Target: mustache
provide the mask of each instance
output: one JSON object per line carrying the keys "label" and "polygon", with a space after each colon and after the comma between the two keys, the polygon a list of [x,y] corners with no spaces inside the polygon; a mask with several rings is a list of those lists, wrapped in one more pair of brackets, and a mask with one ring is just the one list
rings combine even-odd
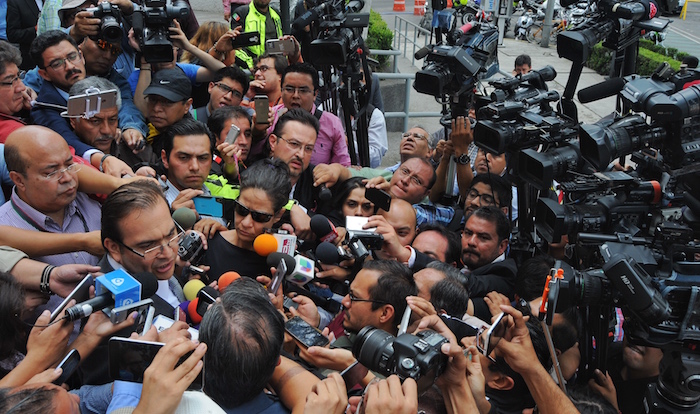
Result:
{"label": "mustache", "polygon": [[465,248],[466,249],[462,249],[462,254],[468,254],[466,253],[472,254],[477,256],[481,256],[480,255],[477,251],[473,249]]}
{"label": "mustache", "polygon": [[83,72],[79,69],[75,68],[76,69],[72,69],[66,73],[66,79],[70,78],[72,75],[76,74],[80,74]]}

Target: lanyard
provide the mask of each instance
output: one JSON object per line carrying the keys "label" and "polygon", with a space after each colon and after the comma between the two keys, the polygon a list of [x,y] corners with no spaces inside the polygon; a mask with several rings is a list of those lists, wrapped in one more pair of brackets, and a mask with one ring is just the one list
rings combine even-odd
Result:
{"label": "lanyard", "polygon": [[[44,228],[30,217],[16,204],[11,197],[10,201],[13,208],[18,215],[26,222],[39,231],[44,232],[50,232]],[[86,233],[90,231],[84,217],[78,208],[76,206],[76,213],[81,221],[83,225],[84,231]]]}

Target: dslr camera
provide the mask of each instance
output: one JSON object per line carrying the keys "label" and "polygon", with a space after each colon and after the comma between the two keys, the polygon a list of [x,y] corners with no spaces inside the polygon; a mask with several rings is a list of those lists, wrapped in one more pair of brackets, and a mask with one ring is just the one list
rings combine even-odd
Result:
{"label": "dslr camera", "polygon": [[93,18],[101,18],[99,33],[95,39],[101,39],[111,43],[120,43],[123,35],[123,31],[121,25],[122,16],[118,6],[105,1],[100,3],[99,3],[97,7],[86,9],[86,11],[93,13]]}
{"label": "dslr camera", "polygon": [[442,345],[449,342],[447,338],[432,330],[427,330],[419,332],[414,335],[405,333],[396,337],[384,331],[368,325],[360,331],[353,346],[352,352],[359,362],[371,370],[385,376],[396,374],[402,381],[408,378],[413,378],[416,382],[419,393],[424,391],[431,387],[437,377],[443,373],[447,365],[448,357],[441,352]]}

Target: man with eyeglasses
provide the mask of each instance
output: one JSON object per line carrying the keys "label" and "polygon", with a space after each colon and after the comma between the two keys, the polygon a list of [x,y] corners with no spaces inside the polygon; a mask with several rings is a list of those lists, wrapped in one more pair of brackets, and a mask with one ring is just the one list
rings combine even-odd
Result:
{"label": "man with eyeglasses", "polygon": [[18,68],[21,62],[21,55],[19,49],[4,41],[0,41],[0,143],[4,143],[10,133],[26,123],[18,116],[22,111],[30,109],[31,105],[31,100],[22,79],[25,73]]}
{"label": "man with eyeglasses", "polygon": [[[211,113],[216,109],[226,106],[240,106],[243,97],[247,93],[250,81],[247,75],[237,66],[223,68],[216,72],[215,76],[209,84],[208,91],[210,98],[209,102],[205,106],[194,109],[191,113],[194,119],[206,124]],[[255,112],[251,109],[251,115]]]}
{"label": "man with eyeglasses", "polygon": [[[11,178],[15,185],[9,201],[0,207],[0,224],[38,232],[63,233],[86,233],[100,229],[100,205],[85,194],[78,191],[78,178],[76,174],[82,165],[74,163],[72,154],[68,145],[60,135],[44,127],[38,126],[23,126],[10,134],[5,144],[5,158]],[[67,264],[86,264],[95,265],[99,258],[87,252],[78,251],[64,254],[34,257],[32,258],[56,266]]]}
{"label": "man with eyeglasses", "polygon": [[402,138],[400,144],[400,162],[385,169],[394,173],[401,164],[410,158],[418,157],[427,159],[431,158],[434,151],[430,134],[422,126],[415,126],[402,134]]}
{"label": "man with eyeglasses", "polygon": [[85,78],[85,62],[77,45],[73,39],[64,32],[55,30],[47,32],[37,37],[32,44],[31,54],[38,63],[39,68],[38,73],[44,80],[37,98],[37,102],[32,109],[31,115],[36,124],[45,126],[60,134],[75,151],[93,166],[103,172],[118,177],[135,174],[126,163],[117,158],[104,153],[82,142],[71,129],[67,120],[60,115],[68,100],[70,87],[79,81]]}
{"label": "man with eyeglasses", "polygon": [[314,165],[321,164],[336,163],[346,166],[350,166],[350,158],[347,146],[347,141],[342,123],[338,117],[327,111],[323,111],[316,107],[314,101],[318,91],[319,85],[318,71],[311,65],[307,63],[291,65],[286,69],[282,78],[282,104],[271,109],[275,118],[268,130],[268,134],[273,130],[278,117],[287,110],[294,108],[300,108],[312,114],[319,122],[320,126],[318,135],[313,150],[310,161]]}
{"label": "man with eyeglasses", "polygon": [[254,78],[250,83],[250,88],[245,99],[245,106],[253,105],[253,100],[256,95],[266,95],[271,108],[281,103],[281,77],[289,64],[287,59],[282,55],[272,55],[265,53],[255,60],[253,68],[251,70]]}

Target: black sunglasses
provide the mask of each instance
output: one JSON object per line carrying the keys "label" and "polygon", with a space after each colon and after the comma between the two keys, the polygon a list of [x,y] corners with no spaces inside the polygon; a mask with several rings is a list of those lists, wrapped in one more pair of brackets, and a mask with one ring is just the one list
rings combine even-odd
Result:
{"label": "black sunglasses", "polygon": [[259,223],[265,223],[269,222],[272,218],[273,214],[264,213],[250,210],[250,209],[241,204],[238,200],[234,200],[235,210],[235,214],[243,218],[250,214],[253,220]]}

